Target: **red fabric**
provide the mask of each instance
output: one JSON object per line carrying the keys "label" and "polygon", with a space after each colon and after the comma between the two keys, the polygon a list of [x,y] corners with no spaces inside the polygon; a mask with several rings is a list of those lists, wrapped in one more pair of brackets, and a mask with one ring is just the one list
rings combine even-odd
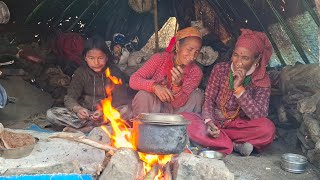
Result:
{"label": "red fabric", "polygon": [[54,44],[53,51],[61,58],[72,61],[76,62],[79,66],[80,65],[83,58],[82,56],[82,52],[84,47],[84,43],[85,41],[83,37],[80,34],[76,33],[62,33],[57,36]]}
{"label": "red fabric", "polygon": [[175,48],[176,42],[184,38],[189,37],[197,37],[202,38],[200,31],[196,28],[192,27],[188,27],[186,28],[181,30],[176,33],[174,37],[172,37],[167,48],[166,47],[166,52],[172,52]]}
{"label": "red fabric", "polygon": [[166,52],[172,52],[175,47],[176,39],[176,37],[172,37],[169,43],[169,44],[166,49]]}
{"label": "red fabric", "polygon": [[[129,84],[132,89],[139,90],[144,90],[148,92],[152,92],[152,87],[154,83],[166,85],[170,88],[171,82],[170,84],[171,79],[169,78],[171,75],[170,71],[173,66],[173,62],[174,54],[172,53],[165,52],[161,53],[158,53],[152,56],[141,68],[131,75],[130,79]],[[189,98],[191,93],[198,87],[201,81],[203,75],[201,70],[195,63],[191,63],[183,69],[184,76],[182,82],[182,86],[181,91],[174,96],[175,100],[170,103],[174,108],[178,108],[183,106],[187,102]]]}
{"label": "red fabric", "polygon": [[187,120],[191,121],[191,123],[187,128],[189,138],[196,143],[200,144],[204,147],[210,147],[208,148],[227,154],[231,154],[233,150],[233,142],[238,143],[243,143],[247,142],[252,144],[257,151],[261,151],[265,148],[272,143],[275,135],[275,127],[273,123],[269,119],[265,118],[259,118],[252,120],[243,120],[239,118],[224,124],[223,128],[219,122],[215,121],[215,123],[220,129],[220,134],[218,138],[212,138],[207,135],[207,129],[200,115],[193,113],[185,112],[180,114]]}
{"label": "red fabric", "polygon": [[[252,84],[250,84],[246,87],[246,91],[237,99],[232,93],[233,93],[230,89],[229,94],[230,98],[226,105],[226,109],[231,115],[237,108],[239,104],[241,108],[240,113],[241,118],[251,119],[255,119],[263,117],[267,117],[268,113],[269,101],[271,90],[272,89],[268,88],[258,87]],[[230,67],[230,63],[224,62],[215,65],[213,69],[209,78],[205,93],[205,101],[203,105],[202,111],[202,115],[204,119],[220,120],[226,120],[220,112],[220,100],[222,96],[222,92],[221,90],[224,86],[225,82],[228,80],[229,76]]]}
{"label": "red fabric", "polygon": [[271,82],[269,77],[266,72],[266,67],[269,61],[272,54],[272,46],[267,37],[265,33],[254,31],[247,29],[241,29],[241,34],[238,38],[237,42],[235,46],[238,47],[243,47],[247,49],[251,50],[257,54],[261,54],[261,58],[260,65],[257,67],[252,76],[252,83],[257,86],[260,87],[269,87],[271,86]]}

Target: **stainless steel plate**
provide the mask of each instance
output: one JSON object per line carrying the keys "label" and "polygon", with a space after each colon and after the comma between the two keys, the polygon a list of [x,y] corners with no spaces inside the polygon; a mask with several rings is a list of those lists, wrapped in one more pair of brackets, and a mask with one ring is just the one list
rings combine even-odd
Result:
{"label": "stainless steel plate", "polygon": [[203,150],[205,151],[200,151],[198,155],[199,155],[206,158],[215,159],[223,159],[226,155],[223,153],[218,152],[213,150]]}

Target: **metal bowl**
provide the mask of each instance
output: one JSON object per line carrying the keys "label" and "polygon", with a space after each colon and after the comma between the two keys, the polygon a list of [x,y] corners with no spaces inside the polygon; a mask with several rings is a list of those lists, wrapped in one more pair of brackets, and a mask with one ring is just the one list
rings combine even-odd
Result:
{"label": "metal bowl", "polygon": [[281,168],[286,171],[293,173],[302,173],[305,171],[307,163],[307,158],[301,155],[290,153],[286,153],[281,156]]}
{"label": "metal bowl", "polygon": [[204,151],[200,151],[198,155],[199,155],[206,158],[215,159],[223,159],[226,155],[223,153],[212,150],[202,150]]}

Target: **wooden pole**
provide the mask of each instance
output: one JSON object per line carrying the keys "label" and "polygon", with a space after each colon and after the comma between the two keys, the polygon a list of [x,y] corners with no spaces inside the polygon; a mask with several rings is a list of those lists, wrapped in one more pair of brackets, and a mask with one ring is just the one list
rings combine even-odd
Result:
{"label": "wooden pole", "polygon": [[154,20],[155,36],[155,52],[158,52],[159,50],[159,44],[158,29],[158,17],[157,4],[157,0],[154,0]]}

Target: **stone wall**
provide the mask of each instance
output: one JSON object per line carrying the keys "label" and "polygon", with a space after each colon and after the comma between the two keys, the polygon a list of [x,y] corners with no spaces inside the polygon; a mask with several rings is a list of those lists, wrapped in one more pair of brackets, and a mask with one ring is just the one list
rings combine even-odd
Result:
{"label": "stone wall", "polygon": [[[315,0],[316,7],[317,9],[318,16],[320,19],[320,1],[319,0]],[[320,29],[318,29],[318,40],[319,44],[318,42],[319,57],[319,64],[320,62]]]}

